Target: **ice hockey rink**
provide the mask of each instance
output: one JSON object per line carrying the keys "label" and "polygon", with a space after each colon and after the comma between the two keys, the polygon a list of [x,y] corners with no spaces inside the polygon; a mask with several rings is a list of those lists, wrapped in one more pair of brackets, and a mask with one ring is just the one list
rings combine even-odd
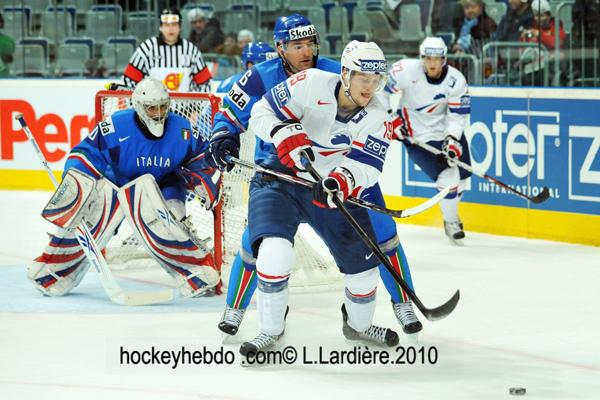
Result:
{"label": "ice hockey rink", "polygon": [[[0,295],[0,399],[297,399],[508,399],[510,387],[526,387],[526,399],[599,399],[600,387],[600,321],[597,310],[600,304],[600,248],[490,235],[468,232],[466,247],[453,247],[444,237],[442,230],[399,224],[399,232],[410,263],[418,295],[427,306],[436,306],[447,300],[457,288],[462,295],[456,311],[443,321],[426,322],[417,342],[401,334],[401,346],[438,350],[435,364],[417,357],[414,364],[333,365],[319,362],[319,347],[326,357],[333,352],[353,349],[342,337],[340,307],[343,296],[341,288],[314,292],[292,292],[286,332],[281,347],[292,346],[299,354],[295,363],[264,366],[241,366],[238,351],[239,343],[257,333],[257,315],[253,304],[235,340],[223,345],[217,326],[224,304],[225,296],[196,299],[177,298],[170,304],[130,308],[110,303],[94,272],[90,271],[80,286],[65,298],[44,298],[26,280],[26,264],[43,249],[49,227],[38,215],[50,193],[42,192],[1,191],[0,196],[0,275],[3,285]],[[149,351],[153,347],[159,351],[178,351],[183,347],[190,351],[230,351],[236,358],[230,365],[165,365],[121,364],[122,351]],[[384,288],[380,285],[375,323],[399,330]],[[149,285],[123,278],[123,286],[141,288]],[[390,349],[390,359],[409,361],[394,349]],[[314,364],[303,364],[303,357]]]}

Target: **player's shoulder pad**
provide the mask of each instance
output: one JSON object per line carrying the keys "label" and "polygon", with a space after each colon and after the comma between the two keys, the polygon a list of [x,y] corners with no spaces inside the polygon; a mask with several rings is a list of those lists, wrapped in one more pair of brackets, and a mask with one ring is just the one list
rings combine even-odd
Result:
{"label": "player's shoulder pad", "polygon": [[259,98],[263,96],[266,90],[260,70],[256,68],[266,63],[261,63],[251,68],[241,75],[239,79],[232,84],[224,100],[235,106],[243,112],[251,101],[251,97]]}
{"label": "player's shoulder pad", "polygon": [[134,119],[135,111],[132,107],[131,109],[129,109],[118,111],[109,116],[99,123],[98,126],[99,133],[103,136],[106,136],[117,131],[124,130],[128,130],[133,123],[134,125]]}
{"label": "player's shoulder pad", "polygon": [[321,70],[330,72],[338,74],[341,73],[341,63],[337,61],[335,61],[325,57],[319,57],[316,64],[316,68],[320,69]]}
{"label": "player's shoulder pad", "polygon": [[448,65],[448,70],[447,79],[453,79],[458,83],[462,85],[466,84],[466,79],[462,72],[456,68],[452,66]]}

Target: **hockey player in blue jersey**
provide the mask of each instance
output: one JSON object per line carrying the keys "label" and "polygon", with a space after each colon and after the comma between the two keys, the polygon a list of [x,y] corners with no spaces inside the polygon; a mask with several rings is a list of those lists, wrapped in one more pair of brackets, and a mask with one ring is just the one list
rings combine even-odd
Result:
{"label": "hockey player in blue jersey", "polygon": [[276,57],[276,53],[274,49],[266,43],[262,42],[250,42],[242,50],[241,58],[243,70],[242,72],[233,75],[222,81],[216,90],[217,93],[228,93],[233,85],[235,83],[243,76],[246,71],[255,65],[270,59],[274,56]]}
{"label": "hockey player in blue jersey", "polygon": [[188,120],[169,111],[170,98],[164,84],[153,78],[146,78],[137,85],[132,95],[133,109],[116,112],[98,124],[88,137],[72,149],[66,162],[62,183],[43,213],[44,217],[60,227],[42,254],[28,270],[28,277],[42,293],[52,296],[63,295],[74,289],[90,267],[71,230],[84,219],[101,248],[105,246],[125,217],[141,243],[164,270],[174,278],[177,287],[184,296],[193,297],[205,294],[219,282],[219,273],[215,267],[212,255],[194,235],[189,223],[185,218],[185,198],[187,189],[197,192],[208,209],[218,202],[219,172],[205,163],[203,152],[207,145],[192,128]]}
{"label": "hockey player in blue jersey", "polygon": [[[274,39],[279,57],[262,63],[247,71],[231,88],[224,100],[224,110],[217,114],[207,158],[213,165],[222,169],[232,168],[222,158],[228,153],[237,156],[239,152],[239,135],[247,129],[251,111],[255,103],[271,88],[284,81],[293,74],[313,67],[330,72],[341,73],[341,66],[338,62],[319,56],[318,51],[319,36],[311,22],[300,14],[294,14],[287,17],[282,17],[277,20],[274,31]],[[243,234],[241,248],[232,265],[228,286],[226,305],[222,320],[218,325],[220,330],[227,334],[235,335],[242,321],[246,310],[257,287],[256,268],[256,260],[252,255],[247,230]],[[396,224],[392,217],[373,212],[369,212],[375,230],[379,245],[408,285],[412,288],[412,280],[408,263],[396,232]],[[388,271],[381,264],[380,269],[382,279],[391,296],[393,310],[405,333],[412,334],[420,331],[422,327],[413,310],[410,300]],[[259,165],[271,151],[273,145],[265,143],[258,136],[255,152],[255,160]],[[385,205],[379,185],[375,185],[363,194],[371,202]]]}

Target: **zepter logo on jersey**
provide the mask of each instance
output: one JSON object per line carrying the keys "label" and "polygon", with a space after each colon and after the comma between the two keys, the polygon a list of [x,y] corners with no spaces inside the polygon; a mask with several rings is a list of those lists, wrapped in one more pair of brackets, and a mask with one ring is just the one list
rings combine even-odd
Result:
{"label": "zepter logo on jersey", "polygon": [[385,73],[387,70],[387,62],[383,60],[360,60],[361,64],[361,71],[366,72],[372,72]]}
{"label": "zepter logo on jersey", "polygon": [[299,40],[307,37],[316,36],[317,32],[313,24],[301,27],[295,28],[289,30],[289,40],[291,41],[295,40]]}

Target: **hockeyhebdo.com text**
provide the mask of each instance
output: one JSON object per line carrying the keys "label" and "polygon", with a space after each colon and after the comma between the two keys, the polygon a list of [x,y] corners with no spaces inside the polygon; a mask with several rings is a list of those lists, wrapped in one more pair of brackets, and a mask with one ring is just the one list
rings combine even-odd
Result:
{"label": "hockeyhebdo.com text", "polygon": [[433,365],[437,363],[439,358],[438,349],[434,346],[399,346],[392,348],[382,348],[363,345],[359,345],[343,349],[326,349],[321,346],[289,346],[250,353],[245,356],[241,355],[235,347],[229,349],[222,346],[215,349],[210,349],[205,346],[197,348],[190,348],[183,346],[176,350],[162,350],[154,346],[141,350],[132,350],[119,346],[119,364],[127,367],[146,366],[166,367],[174,369],[190,366],[211,365],[211,366],[228,365],[255,366],[280,365],[388,365],[400,367],[414,365]]}

